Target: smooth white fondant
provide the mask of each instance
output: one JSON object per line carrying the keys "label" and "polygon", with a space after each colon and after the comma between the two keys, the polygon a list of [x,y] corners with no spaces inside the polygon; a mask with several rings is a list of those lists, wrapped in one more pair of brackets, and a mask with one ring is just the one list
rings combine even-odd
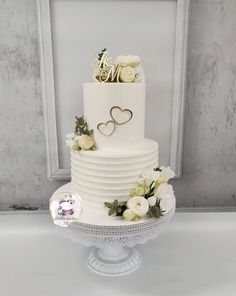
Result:
{"label": "smooth white fondant", "polygon": [[[143,141],[144,136],[145,116],[145,83],[102,83],[90,82],[88,83],[84,83],[83,87],[84,101],[84,116],[89,125],[89,128],[94,130],[94,136],[98,149],[108,149],[117,150],[126,148],[133,146],[134,148],[136,144]],[[132,111],[133,116],[131,120],[125,124],[119,125],[116,124],[114,132],[110,136],[106,136],[100,133],[97,129],[97,125],[100,123],[106,123],[111,120],[110,110],[113,106],[117,106],[123,109],[128,109]],[[115,109],[114,113],[118,122],[125,121],[130,116],[125,112],[119,112]],[[113,127],[108,122],[107,127],[107,132],[105,125],[101,126],[102,131],[108,134],[112,132]]]}
{"label": "smooth white fondant", "polygon": [[110,150],[106,152],[104,150],[88,151],[82,151],[78,152],[71,150],[71,163],[72,183],[77,192],[79,193],[89,206],[99,210],[102,208],[105,201],[111,202],[115,199],[121,201],[125,201],[129,198],[131,189],[132,189],[145,168],[158,166],[158,144],[154,141],[148,139],[144,139],[141,145],[137,145],[136,149],[134,150],[127,149],[122,151]]}

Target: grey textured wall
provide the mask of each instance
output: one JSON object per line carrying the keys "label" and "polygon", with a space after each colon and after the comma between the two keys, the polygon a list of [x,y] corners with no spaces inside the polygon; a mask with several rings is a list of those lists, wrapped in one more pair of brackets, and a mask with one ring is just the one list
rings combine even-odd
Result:
{"label": "grey textured wall", "polygon": [[0,7],[0,95],[0,174],[0,208],[5,209],[12,203],[26,203],[41,207],[47,207],[49,197],[52,192],[59,186],[59,182],[48,181],[46,177],[46,154],[45,149],[44,126],[40,85],[40,75],[38,45],[38,30],[36,1],[28,0],[16,0],[6,1],[0,0]]}
{"label": "grey textured wall", "polygon": [[[190,10],[189,48],[185,127],[183,166],[183,179],[174,181],[178,206],[236,206],[236,119],[235,115],[236,107],[236,1],[232,0],[199,0],[191,1]],[[0,209],[6,209],[12,203],[28,203],[45,209],[48,204],[48,199],[51,194],[62,182],[48,181],[46,177],[46,168],[44,126],[40,86],[36,0],[14,0],[8,1],[0,0],[0,118],[1,122],[0,135]]]}
{"label": "grey textured wall", "polygon": [[183,179],[175,182],[179,206],[196,206],[200,207],[209,206],[214,207],[223,206],[228,207],[236,205],[236,80],[236,1],[232,0],[198,0],[190,2],[189,49],[185,122],[184,150],[183,159]]}

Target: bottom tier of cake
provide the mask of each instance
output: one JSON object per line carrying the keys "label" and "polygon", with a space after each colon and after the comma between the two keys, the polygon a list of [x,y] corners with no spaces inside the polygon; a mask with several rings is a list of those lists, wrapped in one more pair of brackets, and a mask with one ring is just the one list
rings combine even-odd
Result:
{"label": "bottom tier of cake", "polygon": [[158,144],[154,141],[145,138],[145,141],[140,145],[131,150],[107,151],[102,150],[92,151],[81,151],[79,152],[71,151],[71,168],[72,182],[73,186],[87,204],[95,209],[101,209],[105,201],[111,202],[115,199],[122,201],[126,201],[130,195],[130,192],[145,168],[158,166]]}
{"label": "bottom tier of cake", "polygon": [[[80,217],[79,218],[78,222],[84,223],[90,225],[93,229],[93,225],[102,225],[110,227],[111,226],[121,226],[132,225],[137,226],[144,223],[148,222],[152,223],[149,218],[145,217],[138,221],[128,221],[117,216],[108,216],[108,212],[107,208],[103,207],[97,208],[92,207],[88,204],[86,200],[82,199],[82,205],[83,209]],[[161,200],[161,207],[164,211],[164,217],[169,214],[175,210],[175,198],[173,194],[170,198],[166,198]],[[68,192],[73,193],[77,193],[77,189],[70,183],[67,183],[55,191],[51,198],[51,202],[55,198],[62,193]]]}

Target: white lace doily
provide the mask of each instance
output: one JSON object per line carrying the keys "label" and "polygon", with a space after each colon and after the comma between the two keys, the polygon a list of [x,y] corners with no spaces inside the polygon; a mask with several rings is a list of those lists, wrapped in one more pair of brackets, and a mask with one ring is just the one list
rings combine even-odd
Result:
{"label": "white lace doily", "polygon": [[173,215],[175,211],[175,207],[169,212],[169,213],[158,219],[155,218],[147,220],[143,222],[133,222],[133,224],[127,225],[115,225],[117,226],[98,225],[75,222],[71,223],[67,228],[63,227],[57,226],[58,230],[66,237],[70,238],[73,242],[79,242],[87,246],[95,246],[100,248],[104,248],[114,246],[121,246],[132,247],[138,244],[142,244],[146,243],[149,239],[155,239],[160,233],[169,221]]}

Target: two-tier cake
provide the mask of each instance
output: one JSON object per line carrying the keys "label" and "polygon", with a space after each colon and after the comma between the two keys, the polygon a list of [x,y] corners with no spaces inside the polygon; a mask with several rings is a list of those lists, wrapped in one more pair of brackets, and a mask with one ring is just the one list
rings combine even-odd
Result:
{"label": "two-tier cake", "polygon": [[[76,125],[75,132],[67,136],[67,145],[71,147],[71,183],[65,188],[69,191],[80,196],[81,208],[83,208],[80,221],[90,221],[96,217],[106,223],[117,223],[117,215],[130,223],[150,217],[161,217],[168,208],[168,198],[174,198],[172,186],[166,182],[175,175],[170,168],[158,167],[158,143],[144,137],[145,124],[145,80],[138,56],[120,56],[113,62],[105,49],[94,58],[94,82],[83,83],[84,116],[76,119]],[[66,190],[64,189],[56,192],[53,197]],[[107,210],[111,217],[107,215]]]}

